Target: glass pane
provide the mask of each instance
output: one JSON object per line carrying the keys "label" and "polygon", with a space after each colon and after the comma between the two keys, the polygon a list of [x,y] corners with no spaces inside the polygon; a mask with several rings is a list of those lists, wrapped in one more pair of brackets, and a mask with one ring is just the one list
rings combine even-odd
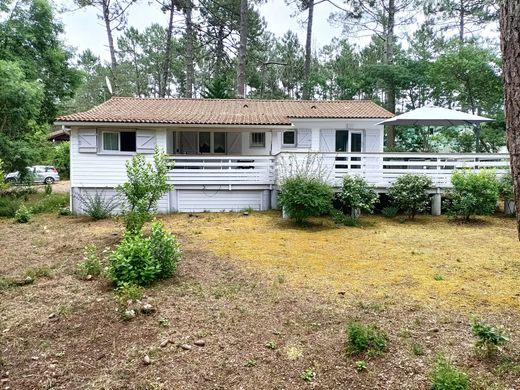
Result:
{"label": "glass pane", "polygon": [[117,151],[119,150],[119,134],[117,133],[109,133],[105,132],[104,134],[103,132],[103,146],[104,150]]}
{"label": "glass pane", "polygon": [[336,133],[336,152],[345,152],[347,151],[348,143],[348,131],[342,130],[337,130]]}
{"label": "glass pane", "polygon": [[214,153],[226,153],[226,133],[224,132],[215,132],[214,135]]}
{"label": "glass pane", "polygon": [[351,152],[361,152],[362,150],[362,134],[360,133],[352,133],[351,138]]}
{"label": "glass pane", "polygon": [[200,132],[199,135],[199,153],[209,153],[211,152],[210,147],[210,132]]}
{"label": "glass pane", "polygon": [[288,145],[294,145],[295,143],[295,131],[285,131],[283,134],[283,144]]}
{"label": "glass pane", "polygon": [[122,132],[120,133],[121,143],[121,151],[135,152],[136,150],[136,133],[134,132]]}

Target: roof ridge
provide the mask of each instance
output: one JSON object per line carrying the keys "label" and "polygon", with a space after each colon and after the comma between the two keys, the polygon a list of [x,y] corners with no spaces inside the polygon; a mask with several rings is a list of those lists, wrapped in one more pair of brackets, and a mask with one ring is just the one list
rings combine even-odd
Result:
{"label": "roof ridge", "polygon": [[283,102],[306,103],[345,103],[343,102],[356,103],[367,102],[375,104],[371,99],[347,99],[343,100],[339,99],[324,99],[320,100],[316,99],[309,99],[305,100],[301,99],[265,99],[243,98],[245,99],[237,98],[226,99],[220,98],[215,99],[203,98],[163,97],[143,97],[121,96],[114,96],[102,103],[103,104],[112,100],[147,100],[170,101],[222,101],[235,102],[239,101],[254,102]]}

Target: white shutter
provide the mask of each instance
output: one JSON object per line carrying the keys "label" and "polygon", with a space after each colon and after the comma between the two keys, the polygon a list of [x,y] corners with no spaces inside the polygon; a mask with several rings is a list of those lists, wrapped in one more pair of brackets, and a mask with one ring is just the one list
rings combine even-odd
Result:
{"label": "white shutter", "polygon": [[183,154],[197,154],[198,150],[197,143],[197,133],[195,132],[181,132],[180,135],[180,153]]}
{"label": "white shutter", "polygon": [[296,133],[297,137],[297,147],[305,148],[309,148],[311,147],[312,139],[312,133],[311,129],[298,129]]}
{"label": "white shutter", "polygon": [[78,137],[79,153],[97,153],[97,131],[94,129],[87,129],[89,130],[80,129],[78,132]]}
{"label": "white shutter", "polygon": [[227,154],[230,155],[242,155],[242,142],[241,144],[242,137],[241,139],[242,135],[240,132],[228,132],[227,135]]}
{"label": "white shutter", "polygon": [[367,152],[381,152],[383,151],[382,146],[382,132],[378,131],[369,131],[367,130],[365,134],[365,147],[364,151]]}
{"label": "white shutter", "polygon": [[139,153],[153,153],[156,145],[156,131],[144,131],[140,130],[136,132],[136,151]]}
{"label": "white shutter", "polygon": [[325,152],[335,152],[335,130],[333,129],[321,129],[320,132],[320,151]]}

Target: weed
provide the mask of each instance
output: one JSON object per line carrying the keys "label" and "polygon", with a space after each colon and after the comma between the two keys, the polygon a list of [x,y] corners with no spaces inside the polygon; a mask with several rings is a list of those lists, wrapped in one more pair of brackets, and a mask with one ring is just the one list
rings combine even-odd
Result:
{"label": "weed", "polygon": [[57,193],[53,194],[50,194],[34,202],[30,201],[31,207],[32,214],[55,213],[59,210],[67,206],[69,202],[69,195],[65,193]]}
{"label": "weed", "polygon": [[44,192],[46,196],[47,194],[47,196],[52,194],[53,190],[52,186],[51,184],[47,184],[46,183],[45,188]]}
{"label": "weed", "polygon": [[277,346],[276,342],[272,341],[269,341],[265,343],[265,347],[269,349],[274,350],[278,347]]}
{"label": "weed", "polygon": [[339,225],[342,225],[351,227],[355,227],[359,226],[359,222],[358,218],[342,213],[341,211],[333,210],[332,213],[331,213],[335,223]]}
{"label": "weed", "polygon": [[444,279],[444,277],[443,276],[439,274],[435,274],[433,277],[434,280],[439,281],[443,281]]}
{"label": "weed", "polygon": [[140,300],[143,296],[144,292],[143,288],[137,285],[129,283],[124,283],[119,286],[115,291],[117,299],[121,304],[126,305],[129,301],[133,301]]}
{"label": "weed", "polygon": [[6,196],[1,196],[0,199],[0,217],[5,217],[12,218],[14,217],[16,212],[20,206],[20,202],[18,199]]}
{"label": "weed", "polygon": [[357,322],[353,322],[347,326],[346,332],[347,334],[347,344],[346,349],[347,353],[355,355],[362,353],[366,353],[369,355],[377,355],[387,351],[387,337],[385,333],[375,326],[362,324]]}
{"label": "weed", "polygon": [[502,327],[496,327],[492,326],[481,320],[477,319],[473,319],[471,326],[473,333],[478,339],[475,345],[476,348],[483,351],[489,355],[493,355],[500,351],[501,351],[503,345],[505,345],[510,339],[504,335],[504,331]]}
{"label": "weed", "polygon": [[356,361],[355,363],[355,367],[358,372],[364,371],[367,370],[367,365],[365,361]]}
{"label": "weed", "polygon": [[169,328],[171,325],[170,321],[168,319],[160,318],[158,322],[160,326],[165,328]]}
{"label": "weed", "polygon": [[81,279],[88,279],[99,276],[102,272],[102,265],[100,260],[96,253],[97,249],[95,245],[91,244],[85,247],[84,254],[84,258],[83,262],[79,263],[77,266],[76,272]]}
{"label": "weed", "polygon": [[431,390],[466,390],[470,388],[469,378],[466,374],[455,367],[444,357],[440,356],[437,360],[431,376],[431,381],[432,383]]}
{"label": "weed", "polygon": [[423,356],[425,353],[423,348],[419,343],[413,342],[411,345],[412,354],[415,356]]}
{"label": "weed", "polygon": [[302,356],[303,358],[303,352],[301,348],[296,346],[291,346],[286,349],[286,351],[287,359],[292,361],[300,359]]}
{"label": "weed", "polygon": [[95,220],[99,220],[109,218],[113,212],[119,205],[118,199],[113,196],[105,196],[104,191],[98,191],[96,190],[94,194],[88,192],[75,194],[75,197],[78,201],[81,206],[82,211],[91,218]]}
{"label": "weed", "polygon": [[395,207],[389,206],[391,207],[386,207],[381,210],[382,215],[386,218],[392,219],[393,218],[396,216],[399,210],[397,207]]}
{"label": "weed", "polygon": [[25,206],[23,205],[15,211],[14,220],[18,223],[28,223],[32,217],[31,211]]}
{"label": "weed", "polygon": [[257,361],[255,359],[251,359],[247,361],[245,365],[247,367],[255,367],[257,365]]}
{"label": "weed", "polygon": [[29,268],[25,273],[26,277],[29,277],[33,279],[44,277],[47,278],[51,278],[53,277],[52,273],[52,269],[48,266],[38,266],[40,267]]}
{"label": "weed", "polygon": [[68,216],[72,215],[71,209],[68,207],[61,207],[58,211],[58,215],[61,216]]}
{"label": "weed", "polygon": [[303,372],[301,376],[303,380],[307,382],[311,382],[315,379],[316,375],[314,368],[308,368]]}

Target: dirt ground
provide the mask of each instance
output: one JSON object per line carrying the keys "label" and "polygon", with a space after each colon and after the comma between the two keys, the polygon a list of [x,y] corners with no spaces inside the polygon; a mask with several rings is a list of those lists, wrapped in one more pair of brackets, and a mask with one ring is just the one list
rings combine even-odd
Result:
{"label": "dirt ground", "polygon": [[[250,251],[257,254],[258,263],[234,242],[247,241],[278,220],[273,213],[256,213],[247,217],[237,214],[203,216],[175,215],[161,218],[183,244],[183,259],[176,277],[147,289],[146,293],[157,311],[126,322],[121,319],[109,285],[102,279],[86,281],[76,278],[74,271],[86,244],[95,243],[100,252],[106,247],[112,247],[120,240],[123,230],[120,222],[109,220],[94,222],[76,217],[37,216],[29,225],[14,224],[8,220],[0,220],[0,278],[22,280],[29,274],[36,279],[33,284],[0,288],[0,389],[381,389],[428,389],[432,363],[441,352],[470,376],[474,389],[520,389],[520,317],[516,305],[507,306],[507,301],[489,301],[489,310],[480,310],[479,315],[489,322],[504,325],[512,341],[506,350],[497,357],[484,359],[476,354],[469,324],[472,306],[423,304],[416,298],[408,300],[399,295],[370,293],[374,278],[367,280],[367,294],[350,293],[348,284],[322,283],[323,276],[317,264],[306,272],[303,262],[310,250],[303,245],[300,250],[301,262],[289,267],[281,262],[265,260],[262,246],[250,241]],[[380,357],[349,356],[345,355],[345,325],[354,320],[378,325],[388,334],[390,350]],[[499,246],[491,238],[491,230],[502,231],[504,241],[515,233],[512,221],[492,220],[471,230],[491,229],[477,237],[479,248],[495,248],[496,257],[505,256],[514,240]],[[389,227],[381,223],[364,228],[315,228],[314,236],[319,247],[321,234],[340,234],[345,241],[361,232],[374,234],[374,251],[383,236],[372,231]],[[518,279],[519,269],[512,265],[506,272],[492,264],[479,275],[500,290],[501,279],[493,280],[491,273]],[[323,265],[333,280],[341,268],[326,261]],[[268,233],[261,236],[265,247],[278,244],[275,231],[270,242]],[[302,379],[303,371],[313,368],[316,378],[308,383]],[[367,361],[367,371],[357,372],[354,363],[359,360]],[[402,285],[389,278],[389,291],[400,291]],[[430,248],[439,262],[452,257]],[[278,254],[280,258],[294,259],[293,249]],[[195,346],[194,341],[204,339],[205,346]],[[455,292],[448,290],[439,297],[448,297]],[[227,253],[217,241],[218,236],[225,244]],[[150,356],[151,364],[142,362],[145,355]],[[449,280],[448,267],[442,274]],[[189,351],[179,347],[190,344]],[[395,230],[394,237],[405,233]],[[451,231],[446,236],[463,233]]]}

